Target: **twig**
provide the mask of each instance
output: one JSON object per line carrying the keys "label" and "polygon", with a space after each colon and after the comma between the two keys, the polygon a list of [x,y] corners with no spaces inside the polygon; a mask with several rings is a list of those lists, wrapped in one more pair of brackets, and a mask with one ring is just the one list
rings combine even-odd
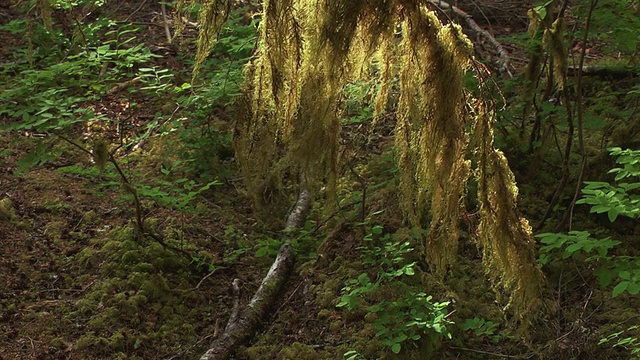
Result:
{"label": "twig", "polygon": [[165,1],[161,1],[161,6],[163,21],[164,28],[165,30],[165,34],[167,38],[167,42],[170,46],[172,42],[172,38],[168,23],[167,16],[166,6]]}
{"label": "twig", "polygon": [[477,353],[481,354],[494,356],[503,358],[522,359],[527,359],[533,357],[530,355],[531,356],[516,355],[518,356],[513,355],[509,355],[479,350],[461,347],[451,346],[449,348],[451,349],[465,351]]}
{"label": "twig", "polygon": [[147,0],[143,0],[139,7],[130,14],[124,21],[124,22],[128,22],[128,20],[142,8],[145,4]]}
{"label": "twig", "polygon": [[361,200],[358,200],[351,202],[341,206],[340,208],[321,222],[317,224],[313,231],[311,233],[312,235],[316,233],[333,218],[342,213],[343,210],[347,208],[361,203]]}
{"label": "twig", "polygon": [[127,87],[140,81],[141,77],[139,76],[121,83],[116,85],[107,91],[106,91],[105,95],[111,95]]}
{"label": "twig", "polygon": [[216,267],[215,269],[208,274],[202,278],[196,286],[195,289],[198,289],[204,281],[213,275],[216,271],[220,269],[221,268]]}
{"label": "twig", "polygon": [[[136,210],[136,223],[142,236],[146,235],[150,237],[167,249],[183,254],[188,259],[192,258],[190,254],[186,251],[166,243],[163,238],[147,230],[146,232],[143,221],[143,214],[141,202],[134,186],[130,182],[128,178],[119,165],[115,157],[115,151],[121,147],[122,143],[109,153],[109,160],[114,166],[121,179],[121,181],[126,190],[134,197],[134,203]],[[58,137],[88,154],[95,160],[95,156],[92,152],[76,142],[61,135],[56,134]]]}
{"label": "twig", "polygon": [[[297,292],[300,287],[303,283],[305,281],[301,281],[291,294],[280,306],[273,314],[273,317],[280,312],[280,311],[291,299]],[[271,332],[275,325],[275,322],[274,322],[267,332],[267,333],[271,333]]]}
{"label": "twig", "polygon": [[[560,231],[568,221],[570,231],[572,227],[573,212],[580,193],[582,185],[587,160],[587,156],[584,143],[583,124],[582,85],[582,71],[580,71],[577,76],[576,91],[577,95],[576,102],[576,115],[578,130],[578,141],[581,154],[581,162],[574,196],[563,219],[556,228],[556,231]],[[599,0],[592,0],[590,5],[585,27],[584,35],[582,41],[582,48],[578,69],[583,70],[586,53],[586,47],[591,22],[592,14]]]}
{"label": "twig", "polygon": [[499,41],[498,41],[487,31],[481,28],[469,14],[459,8],[441,0],[428,0],[433,4],[443,10],[451,10],[457,15],[463,18],[467,25],[475,32],[486,39],[490,43],[493,45],[497,52],[500,59],[499,65],[501,71],[508,75],[511,79],[513,76],[510,70],[511,65],[510,64],[511,60],[507,52]]}
{"label": "twig", "polygon": [[366,215],[366,200],[368,184],[367,178],[364,177],[356,172],[351,163],[352,162],[348,162],[349,169],[356,178],[356,179],[360,184],[362,188],[362,194],[360,218],[360,222],[364,222]]}

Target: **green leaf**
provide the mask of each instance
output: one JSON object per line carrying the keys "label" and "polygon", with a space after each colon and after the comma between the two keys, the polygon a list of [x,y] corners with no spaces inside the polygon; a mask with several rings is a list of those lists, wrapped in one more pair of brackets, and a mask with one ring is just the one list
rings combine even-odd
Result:
{"label": "green leaf", "polygon": [[564,256],[563,257],[563,258],[567,258],[577,251],[581,249],[582,249],[584,244],[580,242],[569,245],[569,246],[566,247]]}
{"label": "green leaf", "polygon": [[614,298],[616,297],[626,290],[629,284],[629,282],[627,281],[623,281],[614,287],[614,288],[612,292],[612,298]]}
{"label": "green leaf", "polygon": [[609,286],[613,280],[616,276],[616,275],[615,271],[605,268],[601,268],[597,270],[594,273],[598,278],[600,285],[604,287]]}
{"label": "green leaf", "polygon": [[396,354],[398,354],[400,352],[401,348],[401,344],[397,343],[395,343],[391,348],[392,351]]}
{"label": "green leaf", "polygon": [[630,280],[631,276],[630,272],[628,271],[620,271],[619,275],[618,275],[621,279],[626,280]]}
{"label": "green leaf", "polygon": [[627,292],[632,295],[635,295],[639,293],[640,291],[640,284],[639,284],[635,282],[630,282],[627,288]]}
{"label": "green leaf", "polygon": [[362,285],[367,285],[371,283],[370,279],[368,275],[369,274],[363,273],[359,276],[358,277],[358,282]]}
{"label": "green leaf", "polygon": [[616,208],[610,208],[607,215],[608,215],[608,219],[613,223],[617,218],[619,214],[618,209]]}

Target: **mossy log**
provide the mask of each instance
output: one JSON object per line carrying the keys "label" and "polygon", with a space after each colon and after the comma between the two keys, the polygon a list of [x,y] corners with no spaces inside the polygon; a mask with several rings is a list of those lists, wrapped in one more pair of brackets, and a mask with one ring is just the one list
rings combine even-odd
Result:
{"label": "mossy log", "polygon": [[[260,323],[277,299],[283,286],[286,282],[294,267],[295,259],[291,245],[284,244],[281,247],[275,260],[260,286],[251,299],[249,303],[237,317],[232,316],[224,331],[212,344],[209,350],[199,359],[204,360],[212,360],[227,359],[237,347],[243,343],[253,334]],[[299,228],[304,224],[311,202],[311,197],[309,192],[303,189],[300,193],[297,203],[287,219],[286,228]]]}

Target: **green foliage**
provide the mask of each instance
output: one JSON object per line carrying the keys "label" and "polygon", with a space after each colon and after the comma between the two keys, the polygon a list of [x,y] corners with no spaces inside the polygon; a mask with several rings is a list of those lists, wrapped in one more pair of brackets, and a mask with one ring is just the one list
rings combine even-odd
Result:
{"label": "green foliage", "polygon": [[[446,326],[453,323],[447,318],[446,308],[450,302],[434,302],[433,297],[422,292],[418,292],[403,285],[401,278],[414,275],[416,262],[407,262],[405,257],[414,250],[409,241],[399,240],[396,235],[386,234],[382,235],[382,227],[378,225],[366,226],[367,234],[364,238],[366,242],[370,242],[369,246],[361,246],[363,264],[377,270],[373,281],[367,272],[361,273],[357,278],[348,280],[342,290],[343,294],[337,307],[344,307],[350,310],[361,309],[377,315],[373,324],[377,330],[376,337],[393,352],[397,354],[401,351],[403,343],[409,340],[417,341],[426,335],[430,337],[438,338],[444,336],[452,338]],[[389,299],[372,303],[366,299],[376,291],[391,291],[393,285],[406,287],[402,291],[386,297]],[[344,354],[355,360],[361,355],[352,351]]]}
{"label": "green foliage", "polygon": [[[640,358],[640,341],[637,334],[640,327],[639,325],[635,325],[627,328],[628,329],[611,334],[604,338],[599,341],[599,345],[615,341],[611,347],[622,347],[628,350],[630,354],[634,356],[636,359]],[[622,338],[622,335],[630,332],[636,335],[629,336]]]}
{"label": "green foliage", "polygon": [[[586,258],[586,261],[590,261],[606,259],[608,251],[618,245],[619,241],[613,240],[609,237],[602,239],[595,239],[591,237],[589,232],[583,231],[571,231],[567,234],[557,233],[542,233],[536,235],[544,245],[539,249],[541,253],[538,260],[538,264],[545,265],[553,261],[570,258],[578,258],[582,255],[592,255],[594,252],[596,255]],[[581,258],[585,260],[584,256]]]}
{"label": "green foliage", "polygon": [[496,343],[501,339],[501,334],[497,333],[498,328],[499,324],[480,318],[476,317],[472,319],[468,319],[463,323],[460,326],[463,331],[472,331],[477,337],[485,336],[491,340],[492,342]]}
{"label": "green foliage", "polygon": [[[542,266],[554,261],[559,261],[569,258],[579,259],[587,263],[592,263],[592,267],[602,286],[608,286],[615,280],[616,284],[612,291],[612,297],[616,297],[625,292],[634,295],[640,293],[640,258],[629,256],[611,256],[608,251],[620,244],[620,241],[613,240],[609,237],[598,239],[592,238],[590,233],[586,231],[571,231],[567,234],[545,233],[537,235],[543,245],[540,249],[541,253],[538,261]],[[576,203],[591,205],[591,213],[607,213],[609,220],[613,223],[619,215],[637,218],[640,213],[640,197],[634,189],[640,188],[640,182],[630,181],[637,179],[640,174],[640,151],[634,150],[623,150],[619,148],[610,148],[610,155],[618,157],[616,162],[623,166],[611,169],[609,173],[615,174],[616,186],[606,182],[584,182],[588,185],[582,190],[584,197]]]}
{"label": "green foliage", "polygon": [[135,67],[148,61],[155,56],[141,44],[137,45],[129,44],[134,40],[137,29],[128,24],[120,25],[113,21],[105,19],[100,19],[88,25],[80,25],[79,31],[84,34],[82,47],[74,51],[73,39],[59,39],[58,45],[69,48],[72,53],[64,57],[46,57],[41,68],[34,68],[28,64],[3,70],[0,74],[2,78],[13,77],[12,85],[0,94],[0,114],[5,114],[18,121],[5,126],[8,130],[64,131],[70,128],[73,124],[90,121],[110,121],[105,115],[96,112],[87,102],[98,100],[113,84],[136,76]]}
{"label": "green foliage", "polygon": [[630,181],[628,180],[637,180],[640,175],[640,150],[623,150],[617,147],[609,149],[610,155],[618,157],[616,162],[622,166],[610,170],[609,173],[616,174],[615,178],[616,186],[606,182],[584,182],[588,185],[581,191],[585,196],[576,203],[581,204],[586,204],[591,205],[591,213],[607,213],[608,217],[611,222],[615,221],[619,215],[635,218],[640,217],[640,195],[636,189],[640,188],[640,182]]}
{"label": "green foliage", "polygon": [[255,256],[259,258],[266,256],[270,256],[269,257],[277,255],[277,254],[282,243],[280,240],[275,239],[271,238],[265,239],[259,239],[257,240]]}
{"label": "green foliage", "polygon": [[[200,175],[206,176],[213,170],[221,177],[227,177],[229,172],[220,166],[223,161],[233,155],[229,119],[217,115],[229,113],[240,96],[244,75],[244,67],[251,58],[256,39],[258,20],[244,17],[247,9],[240,9],[233,12],[227,25],[220,34],[217,42],[208,58],[202,65],[200,71],[201,83],[175,88],[175,100],[179,109],[176,115],[163,114],[159,116],[170,120],[163,128],[162,135],[166,136],[176,131],[180,145],[170,145],[170,150],[179,156],[185,163],[185,169]],[[192,64],[194,59],[186,59],[186,64]]]}
{"label": "green foliage", "polygon": [[[223,257],[223,263],[227,264],[231,264],[235,262],[239,257],[251,250],[247,247],[243,246],[239,240],[240,235],[239,235],[234,227],[230,225],[225,228],[224,234],[225,250]],[[232,244],[234,241],[236,245]]]}
{"label": "green foliage", "polygon": [[348,350],[350,351],[346,351],[343,355],[345,359],[346,360],[365,360],[365,359],[358,351],[354,350]]}
{"label": "green foliage", "polygon": [[181,178],[173,181],[161,180],[156,181],[158,185],[153,187],[143,184],[139,184],[136,188],[140,196],[147,197],[152,199],[162,206],[170,207],[182,211],[193,211],[195,208],[194,200],[198,196],[213,186],[220,185],[219,181],[212,181],[202,185],[197,183],[193,180],[185,178]]}
{"label": "green foliage", "polygon": [[[313,235],[313,231],[309,227],[310,223],[307,223],[303,229],[285,230],[282,235],[283,238],[285,243],[291,246],[297,254],[310,258],[315,258],[318,239]],[[267,256],[272,257],[278,254],[280,248],[283,243],[283,240],[280,240],[269,237],[265,239],[258,239],[255,246],[256,250],[255,256],[259,258]]]}
{"label": "green foliage", "polygon": [[[607,51],[616,52],[623,52],[632,56],[632,62],[638,54],[640,42],[640,37],[637,30],[640,28],[640,18],[637,13],[637,3],[627,0],[600,0],[593,16],[593,36],[597,38],[605,44]],[[571,6],[571,10],[579,17],[585,18],[589,7],[589,2],[581,2],[574,4],[577,6]]]}
{"label": "green foliage", "polygon": [[599,239],[592,238],[590,233],[585,231],[572,231],[567,234],[555,233],[545,233],[536,235],[545,246],[541,246],[538,262],[543,265],[569,258],[577,259],[590,264],[601,285],[608,286],[615,280],[616,284],[612,291],[612,297],[616,297],[625,291],[632,295],[638,294],[640,290],[640,259],[628,256],[613,256],[608,254],[609,250],[617,246],[620,242],[609,238]]}
{"label": "green foliage", "polygon": [[43,140],[39,140],[34,148],[25,156],[19,159],[17,163],[18,166],[14,174],[19,175],[27,172],[34,166],[38,165],[42,165],[51,161],[55,159],[56,155],[54,151],[52,151],[52,145],[49,141]]}
{"label": "green foliage", "polygon": [[344,93],[346,100],[343,105],[344,113],[342,117],[342,125],[348,125],[361,124],[369,122],[373,119],[374,111],[372,104],[377,90],[373,81],[360,82],[362,83],[350,84],[345,86]]}

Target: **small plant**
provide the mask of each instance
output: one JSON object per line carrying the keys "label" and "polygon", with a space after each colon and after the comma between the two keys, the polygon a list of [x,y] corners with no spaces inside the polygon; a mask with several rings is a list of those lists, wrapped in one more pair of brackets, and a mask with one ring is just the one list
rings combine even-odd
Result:
{"label": "small plant", "polygon": [[[403,343],[408,340],[417,341],[426,335],[431,336],[444,336],[452,338],[446,326],[453,323],[447,319],[447,307],[450,302],[433,302],[433,297],[422,292],[417,292],[407,287],[403,293],[393,299],[378,302],[371,305],[365,305],[367,294],[386,286],[402,284],[397,279],[404,276],[411,276],[415,274],[415,262],[407,263],[405,256],[413,251],[409,241],[398,240],[396,235],[385,234],[376,241],[374,239],[382,234],[382,226],[376,225],[372,227],[366,227],[368,233],[364,239],[369,242],[379,242],[383,244],[370,247],[361,246],[363,263],[377,269],[374,282],[365,271],[355,279],[348,280],[343,289],[343,294],[337,307],[345,307],[350,310],[361,309],[377,315],[374,325],[378,331],[375,335],[382,343],[390,348],[396,354],[401,351]],[[359,354],[355,352],[348,352],[351,359],[358,359]]]}
{"label": "small plant", "polygon": [[596,260],[604,260],[608,259],[607,255],[609,250],[620,244],[620,241],[613,240],[609,237],[602,239],[593,239],[588,231],[571,231],[567,234],[557,233],[544,233],[536,235],[544,245],[540,248],[540,255],[538,261],[539,265],[545,265],[553,261],[570,258],[577,258],[582,255],[591,255],[583,259],[588,262]]}
{"label": "small plant", "polygon": [[617,283],[612,292],[612,297],[616,297],[625,291],[632,295],[638,294],[640,290],[640,259],[629,256],[613,256],[608,254],[609,250],[620,244],[620,242],[609,238],[599,239],[592,238],[589,232],[583,231],[572,231],[567,234],[555,233],[545,233],[536,235],[544,245],[540,248],[541,253],[538,260],[542,266],[554,261],[559,261],[569,258],[580,259],[586,263],[593,263],[595,268],[594,272],[602,286],[608,286],[617,279]]}
{"label": "small plant", "polygon": [[343,354],[345,360],[365,360],[365,359],[360,353],[355,350],[349,350]]}
{"label": "small plant", "polygon": [[473,331],[475,335],[479,337],[485,336],[495,343],[499,341],[501,337],[497,332],[499,324],[480,318],[476,317],[472,319],[468,319],[463,323],[460,326],[463,331]]}
{"label": "small plant", "polygon": [[610,156],[617,156],[617,163],[623,165],[623,167],[610,169],[609,173],[616,174],[615,179],[618,185],[613,185],[607,182],[584,182],[588,185],[581,191],[585,196],[576,203],[581,204],[586,204],[591,205],[591,213],[607,213],[608,217],[611,222],[615,221],[619,215],[635,218],[640,217],[640,196],[636,190],[640,187],[640,182],[621,182],[624,180],[637,180],[640,176],[640,150],[623,150],[620,148],[609,148]]}
{"label": "small plant", "polygon": [[171,207],[180,211],[188,211],[194,209],[193,203],[196,197],[213,186],[220,185],[218,181],[211,181],[204,185],[198,184],[193,180],[185,178],[181,178],[176,180],[170,181],[161,180],[157,182],[158,186],[153,187],[141,184],[137,186],[138,194],[143,197],[147,197],[152,199],[162,206]]}
{"label": "small plant", "polygon": [[266,256],[274,256],[278,254],[279,249],[282,244],[283,243],[279,240],[271,238],[265,239],[258,239],[256,246],[257,249],[255,255],[258,258]]}
{"label": "small plant", "polygon": [[632,332],[636,334],[640,328],[639,324],[630,327],[625,330],[621,331],[611,334],[604,338],[600,339],[599,345],[615,341],[611,347],[622,347],[628,350],[636,359],[640,358],[640,341],[637,336],[638,335],[621,338],[622,334]]}

